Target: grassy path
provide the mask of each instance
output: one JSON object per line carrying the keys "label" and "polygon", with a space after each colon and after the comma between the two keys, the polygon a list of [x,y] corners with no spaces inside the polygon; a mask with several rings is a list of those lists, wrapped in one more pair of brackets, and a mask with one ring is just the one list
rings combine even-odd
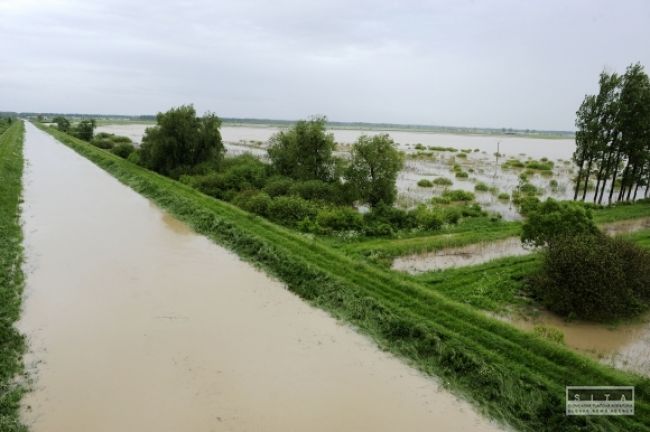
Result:
{"label": "grassy path", "polygon": [[[160,176],[60,132],[45,128],[48,132],[116,177],[193,227],[196,231],[209,237],[283,280],[290,289],[312,303],[353,324],[373,338],[381,346],[401,356],[414,366],[441,379],[446,386],[477,404],[490,416],[504,421],[521,430],[601,430],[650,430],[650,380],[606,367],[566,349],[541,340],[501,322],[486,317],[472,308],[451,300],[411,277],[400,275],[360,260],[322,242],[278,226],[223,202],[213,199],[170,179]],[[564,413],[565,385],[636,385],[636,417],[567,417]]]}
{"label": "grassy path", "polygon": [[19,420],[19,403],[24,389],[16,383],[16,377],[23,371],[22,358],[26,343],[14,326],[19,317],[24,278],[21,268],[23,256],[22,243],[22,233],[20,223],[20,207],[22,186],[23,158],[22,150],[24,126],[21,121],[14,121],[10,127],[0,135],[0,431],[7,432],[25,431]]}

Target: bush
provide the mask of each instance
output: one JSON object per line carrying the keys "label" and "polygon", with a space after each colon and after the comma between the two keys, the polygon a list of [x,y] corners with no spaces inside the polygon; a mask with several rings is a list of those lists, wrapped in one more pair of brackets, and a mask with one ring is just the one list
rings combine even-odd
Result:
{"label": "bush", "polygon": [[510,195],[509,194],[504,192],[499,194],[498,197],[499,200],[508,200],[510,199]]}
{"label": "bush", "polygon": [[451,181],[450,179],[443,177],[438,177],[433,180],[433,184],[437,186],[449,186],[453,185],[452,179]]}
{"label": "bush", "polygon": [[387,237],[391,237],[395,235],[395,231],[393,229],[389,224],[383,223],[374,223],[370,224],[366,224],[364,228],[364,232],[366,236]]}
{"label": "bush", "polygon": [[622,239],[614,239],[602,234],[588,235],[567,235],[555,238],[549,245],[545,253],[541,273],[532,279],[531,287],[534,294],[541,299],[542,303],[552,311],[566,317],[595,321],[608,321],[620,318],[628,318],[647,309],[650,301],[650,274],[647,270],[650,266],[650,253]]}
{"label": "bush", "polygon": [[488,185],[482,182],[480,182],[475,185],[475,191],[482,192],[487,192],[489,189]]}
{"label": "bush", "polygon": [[138,150],[136,150],[130,154],[127,159],[128,161],[137,165],[140,165],[140,154]]}
{"label": "bush", "polygon": [[462,171],[456,171],[455,176],[457,178],[468,178],[469,176],[470,175],[466,172]]}
{"label": "bush", "polygon": [[470,192],[462,190],[448,190],[443,192],[442,196],[452,201],[462,201],[467,202],[475,200],[475,195]]}
{"label": "bush", "polygon": [[446,223],[451,224],[457,224],[462,216],[461,210],[455,207],[445,209],[443,214],[443,218]]}
{"label": "bush", "polygon": [[431,199],[431,203],[434,204],[440,204],[444,205],[452,203],[451,202],[451,200],[449,198],[440,196],[435,196]]}
{"label": "bush", "polygon": [[433,185],[433,184],[430,180],[426,179],[422,179],[417,182],[417,183],[418,186],[423,187],[432,187]]}
{"label": "bush", "polygon": [[316,221],[320,227],[335,231],[350,230],[357,230],[363,227],[363,217],[356,209],[349,207],[337,207],[320,210],[316,217]]}
{"label": "bush", "polygon": [[560,202],[549,197],[545,202],[530,205],[526,210],[527,219],[522,228],[522,233],[521,238],[523,243],[535,246],[543,246],[550,243],[557,237],[563,237],[569,235],[592,234],[598,233],[598,229],[592,219],[591,211],[576,203],[567,201]]}
{"label": "bush", "polygon": [[297,195],[307,200],[316,200],[337,203],[340,199],[337,193],[336,185],[333,183],[324,182],[320,180],[308,180],[304,181],[295,181],[289,191],[290,194]]}
{"label": "bush", "polygon": [[263,189],[269,196],[274,197],[284,195],[289,195],[291,188],[293,184],[293,180],[287,177],[275,176],[268,179]]}
{"label": "bush", "polygon": [[520,186],[520,190],[522,194],[529,195],[535,195],[539,193],[538,188],[533,185],[529,183],[525,183]]}
{"label": "bush", "polygon": [[428,230],[437,230],[441,228],[444,222],[441,214],[425,207],[421,206],[415,211],[416,221],[418,227]]}
{"label": "bush", "polygon": [[261,216],[268,216],[272,200],[270,196],[264,192],[252,190],[240,192],[233,200],[233,204],[234,204],[243,209]]}
{"label": "bush", "polygon": [[307,218],[312,218],[316,217],[318,210],[317,206],[313,203],[298,196],[282,196],[271,199],[272,200],[268,207],[268,217],[276,222],[287,225],[295,225]]}
{"label": "bush", "polygon": [[250,189],[260,189],[264,186],[270,170],[270,166],[251,154],[247,153],[230,158],[224,159],[221,164],[222,188],[228,190],[240,191]]}
{"label": "bush", "polygon": [[389,225],[395,229],[402,229],[415,228],[417,225],[416,217],[414,212],[410,212],[390,206],[383,205],[379,205],[370,212],[365,214],[364,217],[366,223],[373,224],[383,223]]}
{"label": "bush", "polygon": [[135,147],[132,144],[128,143],[120,143],[111,149],[112,153],[125,159],[126,159],[135,151]]}

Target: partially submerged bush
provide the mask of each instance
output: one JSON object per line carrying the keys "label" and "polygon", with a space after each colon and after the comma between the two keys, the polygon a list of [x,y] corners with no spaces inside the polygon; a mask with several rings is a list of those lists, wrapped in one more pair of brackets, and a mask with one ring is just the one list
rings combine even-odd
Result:
{"label": "partially submerged bush", "polygon": [[594,321],[608,321],[620,318],[628,318],[647,309],[650,301],[650,253],[629,242],[619,238],[611,238],[602,234],[556,236],[545,252],[542,270],[531,282],[532,291],[548,309],[563,316]]}
{"label": "partially submerged bush", "polygon": [[437,186],[449,186],[453,185],[452,179],[451,181],[450,179],[443,177],[438,177],[434,179],[432,183]]}
{"label": "partially submerged bush", "polygon": [[442,196],[452,201],[462,201],[467,202],[475,200],[475,195],[471,192],[466,191],[457,189],[459,190],[448,190],[443,192]]}
{"label": "partially submerged bush", "polygon": [[475,191],[482,192],[486,192],[489,190],[489,186],[486,184],[482,182],[480,182],[475,185]]}
{"label": "partially submerged bush", "polygon": [[432,187],[433,185],[433,184],[430,180],[426,179],[420,179],[417,183],[418,186],[421,187]]}
{"label": "partially submerged bush", "polygon": [[543,246],[552,242],[555,237],[564,237],[568,235],[590,234],[594,234],[598,233],[598,229],[593,221],[591,211],[583,206],[573,202],[564,201],[560,202],[549,197],[545,202],[532,204],[526,209],[527,221],[523,224],[521,238],[523,243],[535,246]]}
{"label": "partially submerged bush", "polygon": [[455,176],[457,178],[468,178],[469,176],[470,175],[466,172],[462,171],[456,171]]}

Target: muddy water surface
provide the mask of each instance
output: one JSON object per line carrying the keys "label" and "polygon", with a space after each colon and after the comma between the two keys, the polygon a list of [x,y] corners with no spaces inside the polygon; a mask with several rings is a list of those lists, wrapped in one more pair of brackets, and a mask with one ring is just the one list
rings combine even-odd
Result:
{"label": "muddy water surface", "polygon": [[31,352],[26,360],[35,379],[33,392],[25,397],[23,416],[32,431],[94,432],[99,431],[332,431],[336,430],[373,431],[490,431],[499,429],[439,387],[436,383],[375,348],[370,341],[289,293],[282,285],[191,230],[90,163],[32,126],[27,124],[25,145],[26,159],[24,224],[27,258],[27,282],[21,330],[29,336]]}
{"label": "muddy water surface", "polygon": [[536,326],[542,325],[560,330],[564,336],[565,344],[570,347],[600,360],[605,363],[623,369],[643,374],[650,375],[650,315],[646,315],[640,322],[621,324],[613,326],[603,324],[575,321],[566,321],[551,313],[543,311],[533,318],[516,318],[509,321],[516,326],[525,330],[531,330]]}

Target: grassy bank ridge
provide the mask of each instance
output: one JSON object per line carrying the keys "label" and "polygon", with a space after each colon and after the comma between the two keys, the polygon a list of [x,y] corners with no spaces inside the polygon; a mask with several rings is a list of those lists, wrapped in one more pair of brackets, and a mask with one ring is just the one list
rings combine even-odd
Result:
{"label": "grassy bank ridge", "polygon": [[15,380],[23,371],[22,357],[25,350],[25,341],[14,325],[20,315],[24,277],[21,266],[23,261],[22,232],[20,221],[20,210],[22,187],[22,176],[24,164],[22,149],[24,127],[22,121],[15,121],[0,137],[0,431],[5,432],[25,431],[27,429],[20,423],[19,416],[20,401],[25,389]]}
{"label": "grassy bank ridge", "polygon": [[[462,394],[492,417],[506,422],[518,429],[534,431],[591,430],[650,430],[650,380],[601,365],[587,358],[518,330],[509,325],[487,317],[470,307],[451,300],[429,288],[414,278],[398,274],[368,263],[328,246],[317,239],[291,231],[243,211],[227,203],[216,200],[175,181],[158,175],[58,131],[42,127],[49,133],[200,232],[284,281],[288,288],[313,304],[352,324],[373,338],[381,347],[402,357],[425,373],[438,376],[443,384],[458,394]],[[635,385],[637,394],[636,417],[566,417],[564,410],[565,385],[589,385]]]}

